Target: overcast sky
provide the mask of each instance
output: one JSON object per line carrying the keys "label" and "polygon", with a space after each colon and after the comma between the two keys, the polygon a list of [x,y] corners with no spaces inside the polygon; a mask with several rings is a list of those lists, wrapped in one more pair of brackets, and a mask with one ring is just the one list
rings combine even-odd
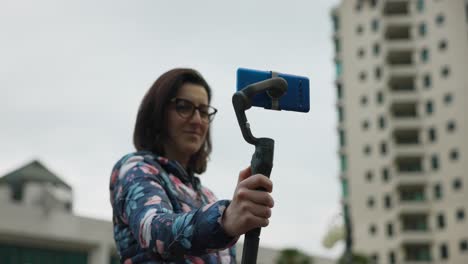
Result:
{"label": "overcast sky", "polygon": [[231,198],[239,171],[249,164],[253,148],[243,140],[232,108],[231,97],[235,89],[237,67],[244,67],[307,76],[310,80],[310,113],[281,112],[253,109],[246,112],[256,137],[270,137],[276,140],[274,166],[271,177],[274,183],[275,206],[270,226],[262,231],[261,244],[273,248],[295,247],[312,254],[337,257],[343,247],[326,250],[321,245],[321,240],[330,223],[340,211],[339,192],[334,77],[333,71],[330,9],[338,0],[246,1],[160,1],[156,0],[124,1],[1,0],[0,17],[0,176],[37,158],[74,188],[74,211],[79,215],[110,220],[112,214],[109,202],[108,184],[111,168],[120,157],[133,150],[131,139],[137,108],[145,92],[159,75],[173,67],[194,67],[204,75],[213,89],[213,105],[219,109],[212,128],[214,150],[206,173],[201,176],[202,182],[213,190],[219,198]]}

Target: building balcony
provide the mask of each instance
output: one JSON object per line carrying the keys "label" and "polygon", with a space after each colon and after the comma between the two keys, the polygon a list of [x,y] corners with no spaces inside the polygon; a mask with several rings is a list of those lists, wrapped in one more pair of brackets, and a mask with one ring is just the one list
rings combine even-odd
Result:
{"label": "building balcony", "polygon": [[388,67],[405,66],[410,66],[414,67],[412,58],[413,56],[413,51],[411,50],[390,50],[388,51],[387,52],[386,59]]}
{"label": "building balcony", "polygon": [[418,116],[417,105],[417,101],[413,101],[402,99],[400,99],[404,101],[402,102],[392,102],[390,109],[391,114],[392,118],[397,119],[413,119],[415,120],[419,118]]}
{"label": "building balcony", "polygon": [[418,129],[409,129],[407,130],[395,130],[393,133],[393,140],[394,144],[399,145],[410,145],[421,144],[420,138],[419,133],[420,135],[420,130]]}
{"label": "building balcony", "polygon": [[415,75],[408,74],[410,75],[393,75],[389,76],[388,81],[387,79],[389,90],[392,92],[412,92],[416,91],[415,80],[416,79]]}
{"label": "building balcony", "polygon": [[413,243],[405,242],[402,244],[403,254],[404,252],[403,261],[407,264],[419,264],[432,263],[431,248],[431,243],[432,242],[428,241],[424,243]]}
{"label": "building balcony", "polygon": [[396,172],[400,175],[404,175],[422,173],[423,171],[423,159],[422,155],[413,155],[409,156],[397,156],[395,159]]}
{"label": "building balcony", "polygon": [[408,0],[389,0],[385,1],[384,6],[382,10],[382,12],[385,17],[400,16],[406,16],[410,15],[410,11],[409,4]]}
{"label": "building balcony", "polygon": [[423,209],[425,209],[420,205],[424,206],[427,202],[428,201],[425,194],[425,184],[414,184],[412,185],[398,185],[397,188],[398,193],[399,197],[399,205],[404,206],[418,206],[418,208]]}
{"label": "building balcony", "polygon": [[411,28],[413,23],[411,17],[393,17],[391,18],[385,18],[384,23],[384,37],[386,41],[411,41],[412,39],[411,32]]}

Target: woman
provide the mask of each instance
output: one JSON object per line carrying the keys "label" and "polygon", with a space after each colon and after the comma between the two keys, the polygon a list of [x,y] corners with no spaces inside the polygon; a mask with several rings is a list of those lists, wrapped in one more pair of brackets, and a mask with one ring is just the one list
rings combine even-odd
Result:
{"label": "woman", "polygon": [[[216,200],[212,192],[201,185],[199,178],[194,174],[202,174],[206,169],[208,157],[211,151],[210,124],[218,110],[209,105],[211,98],[211,89],[202,76],[194,69],[173,69],[160,76],[149,90],[143,99],[138,112],[134,133],[134,144],[137,152],[126,155],[113,167],[110,183],[110,196],[113,212],[114,237],[122,263],[235,263],[235,251],[234,246],[239,236],[254,228],[267,226],[273,204],[273,200],[269,193],[273,190],[271,181],[263,175],[250,175],[250,168],[241,171],[232,200]],[[265,188],[267,192],[257,191],[258,188]],[[226,178],[230,175],[219,175]]]}

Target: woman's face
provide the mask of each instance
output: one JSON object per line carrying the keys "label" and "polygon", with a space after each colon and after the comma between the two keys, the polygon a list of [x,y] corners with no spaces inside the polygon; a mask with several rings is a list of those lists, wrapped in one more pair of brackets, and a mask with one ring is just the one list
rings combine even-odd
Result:
{"label": "woman's face", "polygon": [[179,90],[176,96],[177,101],[173,101],[169,104],[167,114],[167,125],[168,137],[164,145],[166,154],[167,156],[174,156],[169,158],[185,160],[186,161],[199,150],[205,141],[206,136],[209,126],[209,122],[201,117],[199,111],[197,110],[191,115],[184,117],[180,113],[176,112],[183,107],[191,103],[196,107],[203,105],[205,106],[209,104],[207,91],[203,86],[186,82]]}

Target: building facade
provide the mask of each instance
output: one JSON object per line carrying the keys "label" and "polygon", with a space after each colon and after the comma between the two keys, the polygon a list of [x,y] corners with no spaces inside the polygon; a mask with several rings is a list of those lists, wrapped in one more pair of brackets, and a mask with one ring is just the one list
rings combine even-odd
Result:
{"label": "building facade", "polygon": [[341,169],[340,178],[345,215],[350,225],[353,250],[370,256],[374,263],[444,263],[459,264],[468,263],[468,165],[468,119],[466,103],[468,92],[468,0],[343,0],[331,13],[334,29],[333,38],[335,53],[339,148]]}

